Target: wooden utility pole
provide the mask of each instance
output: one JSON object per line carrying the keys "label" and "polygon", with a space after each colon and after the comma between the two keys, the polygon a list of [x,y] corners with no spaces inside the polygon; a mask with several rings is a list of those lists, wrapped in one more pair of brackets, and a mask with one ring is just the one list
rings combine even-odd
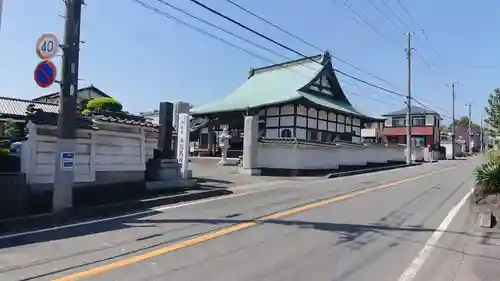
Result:
{"label": "wooden utility pole", "polygon": [[78,85],[79,52],[81,16],[81,9],[83,4],[83,0],[65,0],[66,8],[64,43],[62,46],[63,51],[62,72],[62,77],[60,95],[58,123],[58,129],[56,153],[56,162],[53,195],[53,211],[58,212],[72,207],[73,197],[74,171],[74,167],[65,167],[63,161],[66,158],[75,158],[75,132],[76,112]]}
{"label": "wooden utility pole", "polygon": [[411,67],[412,51],[411,42],[412,32],[407,33],[408,39],[408,45],[406,50],[408,71],[407,72],[408,75],[407,80],[408,84],[407,103],[406,128],[406,144],[407,148],[406,153],[406,163],[411,165],[412,159],[412,146],[411,139],[412,141],[411,132],[412,123],[411,106]]}

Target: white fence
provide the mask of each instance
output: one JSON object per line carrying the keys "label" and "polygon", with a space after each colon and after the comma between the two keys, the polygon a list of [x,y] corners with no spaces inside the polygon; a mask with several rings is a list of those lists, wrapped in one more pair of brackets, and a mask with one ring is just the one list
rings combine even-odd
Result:
{"label": "white fence", "polygon": [[405,161],[405,146],[381,145],[372,144],[362,145],[345,145],[341,144],[337,145],[322,145],[296,144],[266,143],[259,143],[257,146],[257,168],[294,169],[336,169],[341,165],[367,165],[367,163],[386,163],[390,161]]}
{"label": "white fence", "polygon": [[[105,130],[78,130],[77,134],[75,154],[75,183],[96,182],[96,172],[133,171],[145,171],[147,160],[153,156],[153,151],[157,146],[157,138],[146,138],[151,133],[142,128],[134,128],[137,133],[129,133]],[[56,138],[54,134],[56,128],[52,126],[39,126],[30,122],[28,126],[29,134],[27,140],[23,142],[21,152],[21,159],[22,171],[26,174],[27,184],[46,184],[54,182],[56,154]]]}

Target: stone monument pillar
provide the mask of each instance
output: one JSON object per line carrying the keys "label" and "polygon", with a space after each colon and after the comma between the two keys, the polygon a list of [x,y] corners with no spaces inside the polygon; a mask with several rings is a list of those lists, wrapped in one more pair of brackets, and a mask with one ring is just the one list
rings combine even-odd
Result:
{"label": "stone monument pillar", "polygon": [[243,151],[243,166],[241,170],[240,168],[240,173],[250,175],[260,175],[261,173],[260,169],[257,169],[257,147],[259,135],[258,124],[258,117],[252,116],[245,116],[244,123],[244,128]]}
{"label": "stone monument pillar", "polygon": [[173,112],[173,104],[169,102],[160,103],[159,121],[160,125],[158,143],[158,149],[155,150],[155,158],[149,160],[146,167],[146,190],[159,190],[183,187],[190,187],[196,185],[196,181],[183,179],[181,176],[181,166],[178,162],[173,152],[172,137],[173,126],[172,125],[174,115]]}
{"label": "stone monument pillar", "polygon": [[160,152],[159,158],[173,158],[172,139],[172,130],[173,108],[173,104],[169,102],[161,102],[160,105],[159,117],[160,129],[158,143],[158,149]]}
{"label": "stone monument pillar", "polygon": [[219,136],[219,146],[221,149],[221,159],[218,163],[218,165],[223,165],[227,164],[227,152],[229,148],[229,141],[231,137],[232,136],[228,133],[228,129],[226,128],[224,128],[222,133]]}

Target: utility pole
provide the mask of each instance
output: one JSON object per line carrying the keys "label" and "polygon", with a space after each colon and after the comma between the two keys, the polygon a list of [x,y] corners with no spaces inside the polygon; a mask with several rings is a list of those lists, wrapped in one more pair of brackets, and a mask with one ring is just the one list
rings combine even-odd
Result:
{"label": "utility pole", "polygon": [[471,145],[472,139],[472,128],[471,111],[471,103],[466,104],[466,105],[468,108],[468,119],[469,117],[468,126],[468,143],[469,155],[472,155],[472,149]]}
{"label": "utility pole", "polygon": [[480,120],[480,136],[479,140],[480,146],[480,153],[483,153],[484,152],[483,135],[483,116],[481,113]]}
{"label": "utility pole", "polygon": [[406,35],[408,35],[408,45],[406,50],[408,67],[408,85],[407,102],[406,131],[406,142],[407,146],[406,157],[406,163],[411,165],[412,160],[412,156],[411,129],[412,125],[411,104],[411,64],[412,54],[411,39],[412,33],[410,32]]}
{"label": "utility pole", "polygon": [[455,160],[455,153],[456,155],[455,147],[456,137],[455,118],[455,82],[453,82],[451,86],[452,86],[452,125],[451,123],[452,131],[452,159]]}
{"label": "utility pole", "polygon": [[64,167],[63,158],[68,156],[74,159],[76,143],[75,145],[76,99],[78,84],[79,52],[80,38],[81,11],[83,0],[65,0],[66,8],[64,43],[61,47],[63,48],[62,77],[60,95],[58,123],[58,130],[56,162],[53,195],[53,211],[58,212],[72,207],[73,197],[74,167]]}

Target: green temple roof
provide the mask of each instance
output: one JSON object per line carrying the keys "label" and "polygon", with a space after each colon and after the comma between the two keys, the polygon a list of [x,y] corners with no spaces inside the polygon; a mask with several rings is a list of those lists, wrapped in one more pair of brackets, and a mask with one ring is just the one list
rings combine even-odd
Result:
{"label": "green temple roof", "polygon": [[[331,59],[327,51],[325,54],[251,70],[250,78],[231,94],[220,100],[212,102],[208,104],[193,108],[190,112],[196,116],[220,113],[234,111],[243,111],[249,109],[284,103],[296,100],[303,99],[323,107],[353,115],[367,117],[368,116],[357,111],[351,104],[343,92],[331,64]],[[326,94],[317,90],[310,89],[322,77],[328,80],[330,92]]]}

